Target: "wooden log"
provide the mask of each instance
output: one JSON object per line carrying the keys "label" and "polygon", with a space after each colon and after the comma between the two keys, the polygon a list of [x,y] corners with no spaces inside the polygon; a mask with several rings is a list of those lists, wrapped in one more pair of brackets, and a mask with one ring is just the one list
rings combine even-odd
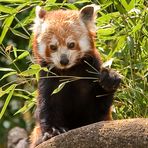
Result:
{"label": "wooden log", "polygon": [[66,133],[59,135],[48,140],[36,147],[39,148],[148,148],[148,118],[138,118],[136,119],[128,119],[120,120],[108,121],[104,121],[96,123],[76,129],[70,131]]}

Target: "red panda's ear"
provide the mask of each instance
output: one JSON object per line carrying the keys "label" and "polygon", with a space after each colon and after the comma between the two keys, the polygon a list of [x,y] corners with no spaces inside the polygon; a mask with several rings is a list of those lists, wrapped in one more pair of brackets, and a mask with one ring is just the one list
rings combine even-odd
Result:
{"label": "red panda's ear", "polygon": [[36,11],[36,18],[34,20],[34,24],[32,28],[32,29],[34,33],[34,34],[39,35],[41,33],[45,32],[46,28],[47,28],[47,24],[44,18],[45,18],[45,16],[47,12],[44,10],[39,6],[37,6],[36,9],[35,13]]}
{"label": "red panda's ear", "polygon": [[79,13],[80,17],[80,18],[86,25],[90,25],[90,23],[93,23],[94,25],[94,19],[95,21],[97,11],[101,8],[97,5],[93,4],[92,5],[88,5],[84,7],[80,10],[80,15]]}
{"label": "red panda's ear", "polygon": [[43,19],[46,13],[47,12],[40,7],[41,6],[37,6],[36,9],[36,17],[39,19]]}

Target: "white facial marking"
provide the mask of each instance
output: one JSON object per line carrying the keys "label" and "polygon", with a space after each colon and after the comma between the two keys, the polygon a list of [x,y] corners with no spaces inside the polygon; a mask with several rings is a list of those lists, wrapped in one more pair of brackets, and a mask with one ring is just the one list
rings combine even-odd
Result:
{"label": "white facial marking", "polygon": [[48,26],[47,22],[45,20],[41,25],[41,32],[39,33],[44,33],[46,30]]}
{"label": "white facial marking", "polygon": [[38,45],[39,54],[44,58],[45,58],[45,54],[46,44],[42,42],[41,41]]}
{"label": "white facial marking", "polygon": [[58,45],[59,43],[55,35],[53,35],[53,37],[51,39],[50,44],[53,45]]}
{"label": "white facial marking", "polygon": [[91,50],[90,43],[88,36],[84,35],[86,36],[82,36],[79,41],[79,45],[81,49],[82,52],[87,52]]}

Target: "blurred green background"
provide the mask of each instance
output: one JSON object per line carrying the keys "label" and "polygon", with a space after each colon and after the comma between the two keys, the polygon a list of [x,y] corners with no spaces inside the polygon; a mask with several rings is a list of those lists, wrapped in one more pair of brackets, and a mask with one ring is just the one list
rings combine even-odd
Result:
{"label": "blurred green background", "polygon": [[40,65],[35,64],[32,55],[32,34],[30,29],[35,15],[35,7],[39,5],[45,8],[43,9],[50,10],[63,8],[70,9],[79,9],[88,4],[94,3],[101,6],[101,8],[98,12],[98,17],[96,22],[97,26],[97,31],[96,46],[102,57],[105,66],[115,69],[122,75],[122,83],[120,88],[116,94],[113,107],[113,115],[114,119],[132,118],[141,117],[148,117],[148,82],[147,84],[148,76],[148,0],[101,0],[95,1],[83,0],[79,1],[71,0],[67,1],[53,0],[0,0],[0,137],[0,148],[6,147],[7,133],[11,128],[17,126],[25,128],[29,133],[33,127],[34,121],[33,116],[36,92],[38,77],[38,73],[41,69]]}

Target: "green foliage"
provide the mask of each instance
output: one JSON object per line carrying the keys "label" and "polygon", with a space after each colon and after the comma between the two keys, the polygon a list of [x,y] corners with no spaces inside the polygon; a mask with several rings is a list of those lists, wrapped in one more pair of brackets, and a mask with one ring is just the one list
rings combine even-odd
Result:
{"label": "green foliage", "polygon": [[[148,117],[148,86],[147,82],[148,74],[148,34],[147,29],[148,31],[147,20],[148,10],[146,6],[143,1],[131,1],[128,3],[124,0],[122,1],[114,1],[114,8],[114,12],[110,13],[106,13],[106,7],[102,9],[100,13],[101,17],[98,18],[97,22],[99,27],[98,31],[98,35],[97,42],[98,49],[100,49],[103,57],[104,57],[105,64],[107,63],[113,68],[117,69],[123,77],[123,82],[121,88],[117,94],[115,100],[114,107],[115,115],[114,113],[115,118],[120,118],[143,117]],[[109,8],[113,3],[110,3]]]}
{"label": "green foliage", "polygon": [[[8,95],[5,102],[0,114],[0,120],[5,112],[5,110],[6,110],[9,103],[11,99],[15,89],[16,85],[15,84],[11,85],[7,90],[4,91],[5,94],[7,91]],[[11,87],[11,88],[10,89],[10,87]],[[9,91],[8,92],[8,90],[9,90]],[[3,94],[3,91],[2,92]]]}
{"label": "green foliage", "polygon": [[[104,65],[118,70],[122,77],[122,84],[115,97],[113,112],[114,118],[118,119],[138,117],[148,117],[148,59],[148,4],[146,0],[101,0],[96,3],[102,7],[98,12],[99,16],[97,19],[97,33],[96,46],[102,57],[104,62]],[[9,128],[19,123],[24,126],[23,122],[15,122],[16,118],[19,116],[18,113],[24,113],[32,111],[32,109],[35,103],[35,98],[37,94],[36,87],[39,76],[39,71],[42,70],[48,71],[46,68],[41,68],[39,64],[34,64],[31,54],[32,36],[30,31],[31,25],[35,16],[35,6],[39,5],[48,10],[61,8],[76,9],[80,8],[85,5],[93,2],[88,0],[78,1],[74,3],[68,3],[64,0],[63,3],[59,3],[55,0],[40,1],[20,0],[0,0],[0,110],[0,131],[4,131],[3,129],[8,127],[4,124],[6,120],[10,120],[10,113],[12,117],[15,113],[15,115],[11,121],[13,125],[10,124]],[[70,80],[65,80],[67,81],[61,83],[61,85],[52,93],[58,93]],[[20,103],[13,111],[11,103],[13,99]],[[26,121],[26,126],[28,129],[28,124]]]}

